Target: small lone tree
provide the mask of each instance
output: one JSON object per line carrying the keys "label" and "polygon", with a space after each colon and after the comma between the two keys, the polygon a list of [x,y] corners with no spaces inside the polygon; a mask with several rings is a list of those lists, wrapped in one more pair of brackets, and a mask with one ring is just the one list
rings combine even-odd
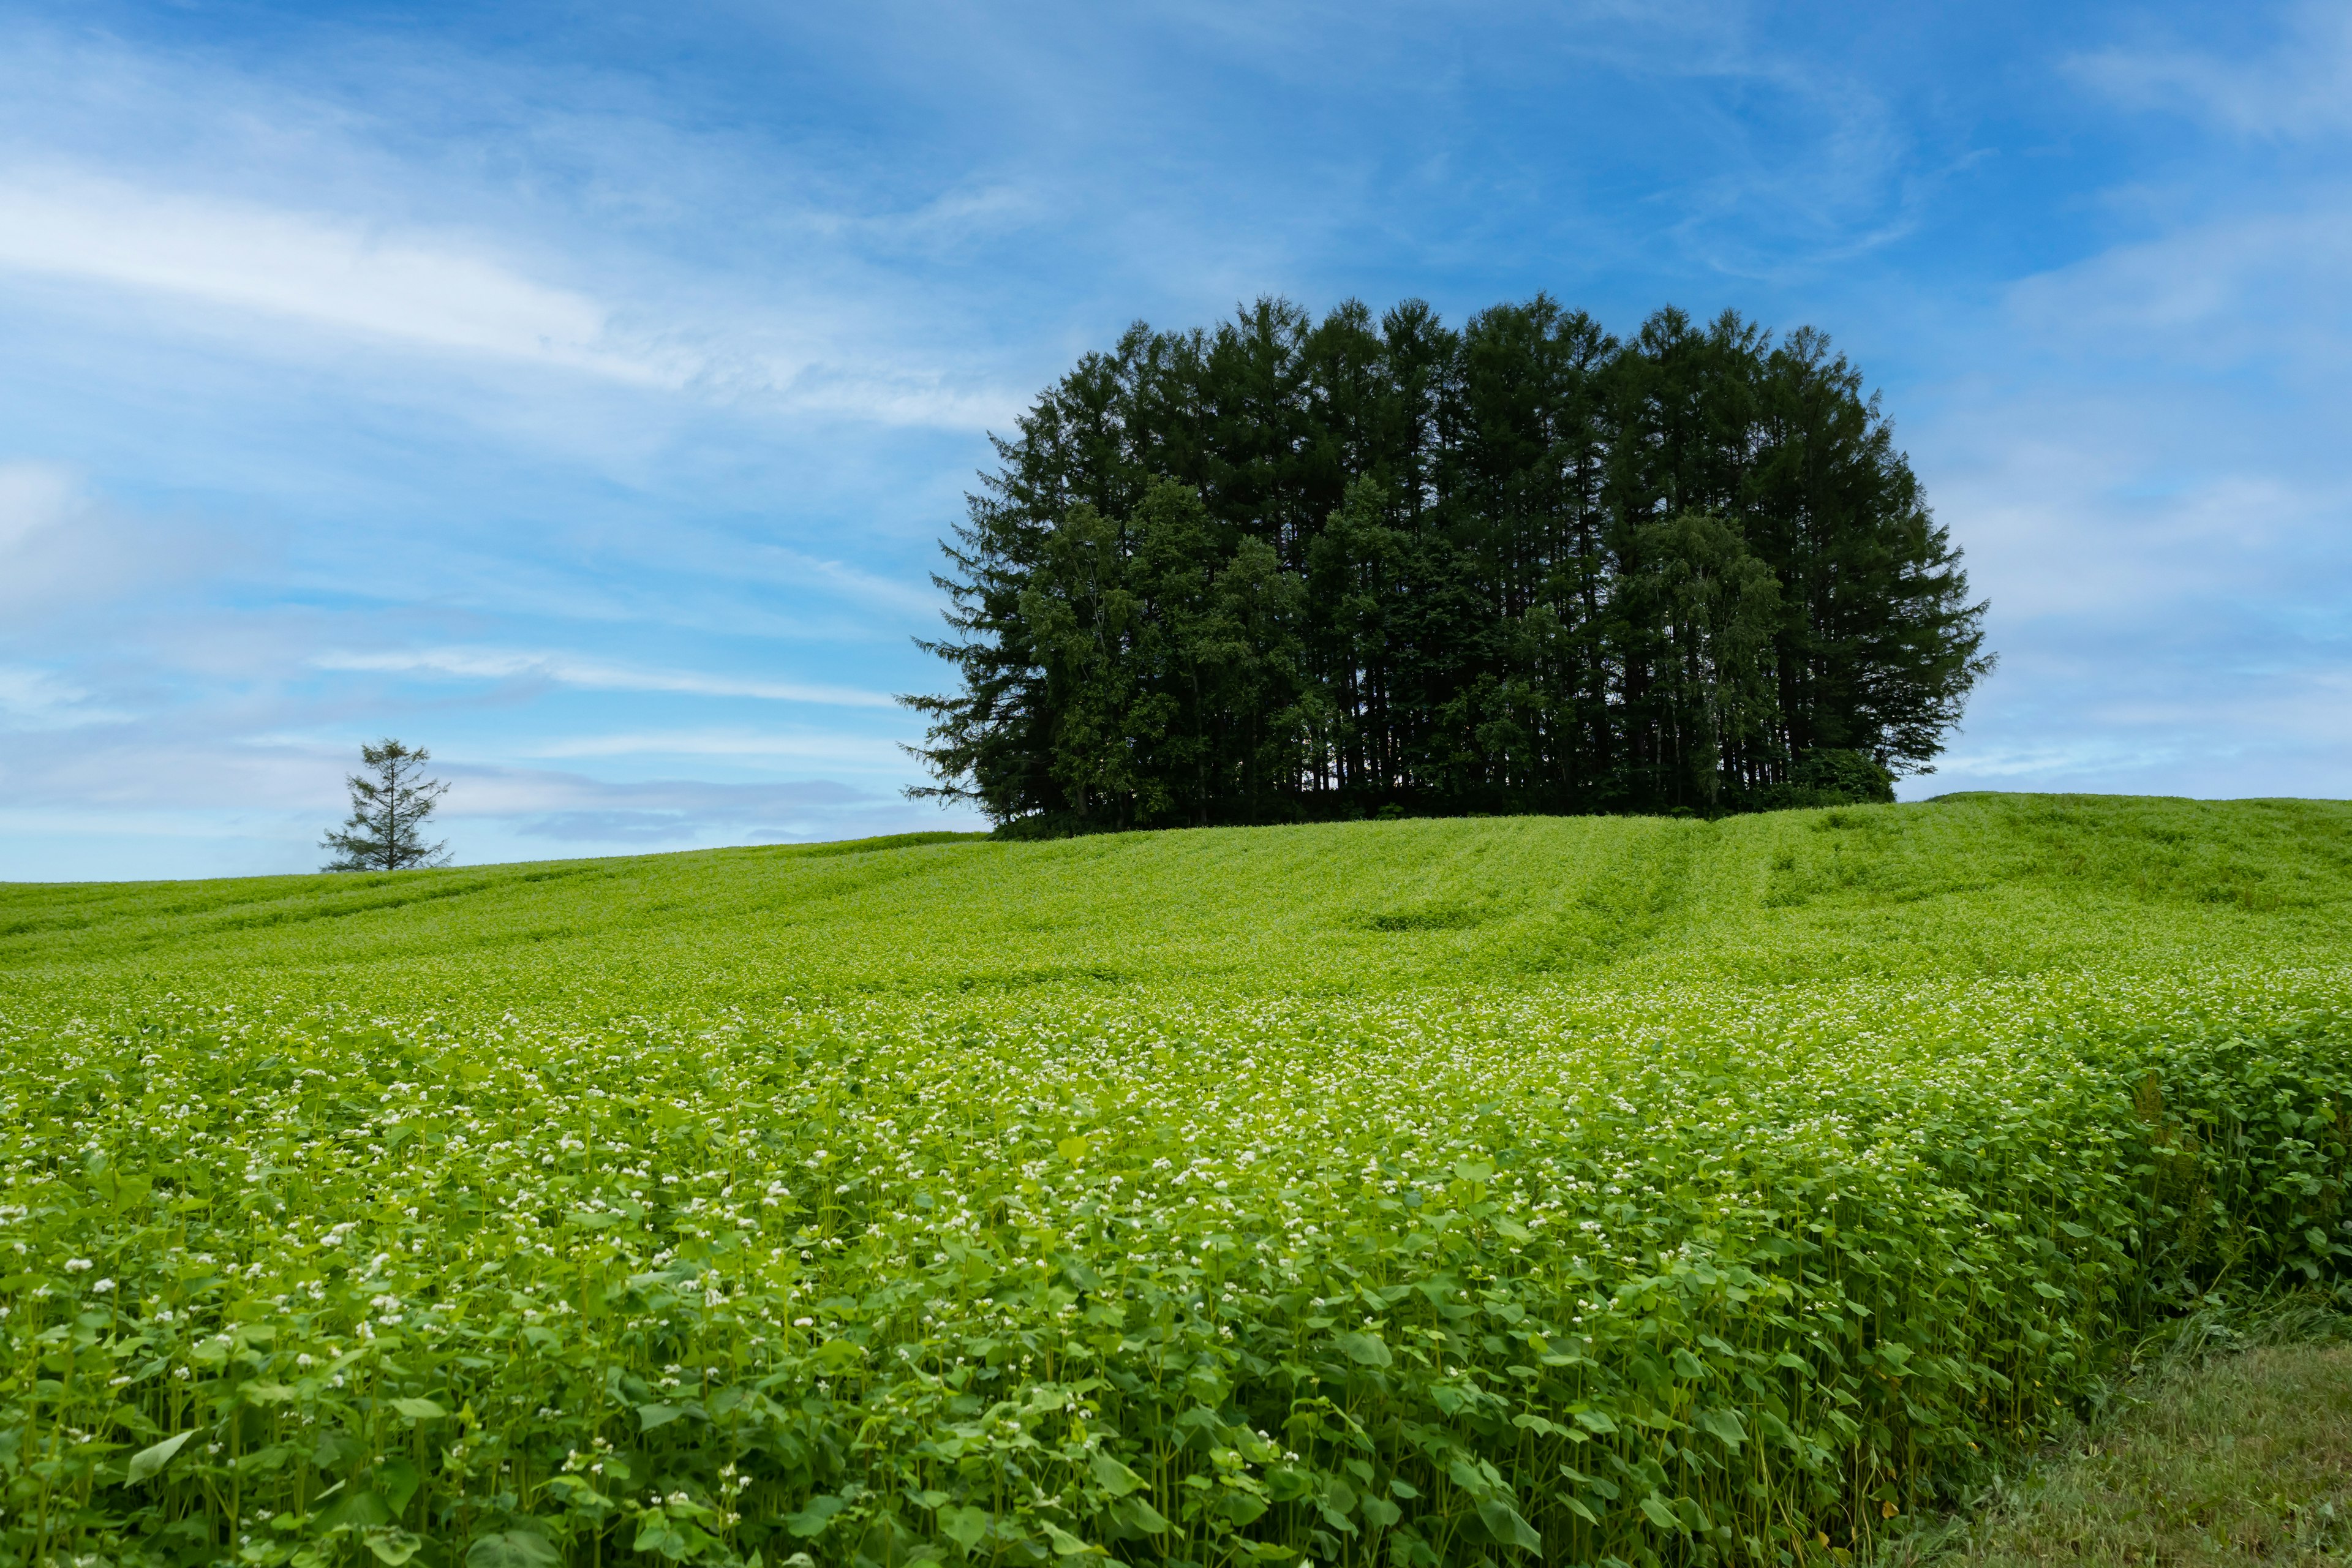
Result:
{"label": "small lone tree", "polygon": [[346,775],[353,810],[341,830],[329,833],[320,843],[337,856],[322,871],[394,870],[442,865],[448,860],[446,841],[425,844],[418,832],[449,786],[445,783],[423,777],[430,752],[421,748],[411,751],[396,739],[385,739],[380,745],[361,747],[364,767],[370,772]]}

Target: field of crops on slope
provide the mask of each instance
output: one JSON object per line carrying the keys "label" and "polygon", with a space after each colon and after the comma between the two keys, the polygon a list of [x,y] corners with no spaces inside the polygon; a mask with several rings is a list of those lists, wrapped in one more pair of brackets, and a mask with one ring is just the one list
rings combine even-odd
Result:
{"label": "field of crops on slope", "polygon": [[519,1563],[654,1561],[1294,1563],[1764,1562],[1849,1551],[1983,1449],[2031,1435],[2084,1384],[2113,1333],[2203,1293],[2338,1275],[2352,1055],[2342,905],[2352,813],[2334,805],[2025,799],[1703,823],[1510,820],[1165,835],[1036,847],[957,842],[716,854],[361,879],[7,890],[0,896],[0,1561]]}
{"label": "field of crops on slope", "polygon": [[226,984],[307,1000],[382,1002],[404,1011],[474,1003],[650,1013],[849,994],[1181,985],[1186,994],[1299,994],[1607,975],[1630,983],[1810,981],[1855,975],[1948,977],[2119,965],[2135,971],[2227,960],[2325,963],[2352,957],[2352,805],[2302,801],[2214,803],[2120,797],[1974,796],[1925,805],[1749,816],[1714,823],[1621,818],[1503,818],[1171,832],[1019,845],[949,836],[397,874],[87,886],[0,885],[0,994],[79,1004]]}

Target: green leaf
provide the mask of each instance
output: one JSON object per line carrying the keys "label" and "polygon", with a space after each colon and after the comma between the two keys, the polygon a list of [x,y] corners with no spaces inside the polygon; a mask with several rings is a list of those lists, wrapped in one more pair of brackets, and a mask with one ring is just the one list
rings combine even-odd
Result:
{"label": "green leaf", "polygon": [[640,1553],[654,1552],[677,1560],[682,1560],[689,1549],[686,1537],[666,1515],[656,1511],[644,1515],[638,1532],[632,1544],[632,1550]]}
{"label": "green leaf", "polygon": [[566,1506],[586,1512],[600,1513],[612,1508],[614,1500],[599,1491],[584,1479],[579,1476],[560,1474],[550,1478],[546,1484],[547,1489],[559,1497]]}
{"label": "green leaf", "polygon": [[1120,1499],[1110,1510],[1111,1517],[1125,1527],[1147,1534],[1158,1534],[1171,1529],[1170,1521],[1141,1496],[1131,1496]]}
{"label": "green leaf", "polygon": [[421,1479],[415,1463],[404,1457],[393,1458],[378,1463],[373,1468],[373,1479],[375,1488],[382,1492],[394,1516],[401,1515],[420,1484]]}
{"label": "green leaf", "polygon": [[1744,1444],[1748,1436],[1737,1414],[1727,1410],[1709,1408],[1696,1414],[1694,1424],[1719,1439],[1731,1448],[1738,1449]]}
{"label": "green leaf", "polygon": [[368,1551],[387,1568],[399,1568],[418,1553],[425,1544],[423,1537],[395,1526],[372,1528],[363,1532],[362,1539]]}
{"label": "green leaf", "polygon": [[545,1538],[530,1531],[519,1530],[483,1535],[471,1543],[465,1559],[468,1568],[551,1568],[561,1562],[560,1555]]}
{"label": "green leaf", "polygon": [[1578,1425],[1597,1435],[1605,1436],[1613,1435],[1618,1429],[1612,1419],[1607,1414],[1595,1410],[1580,1410],[1573,1413],[1573,1419]]}
{"label": "green leaf", "polygon": [[1082,1540],[1052,1522],[1040,1521],[1057,1555],[1067,1556],[1084,1555],[1091,1552],[1099,1554],[1099,1549],[1091,1547]]}
{"label": "green leaf", "polygon": [[967,1551],[975,1549],[987,1531],[992,1517],[987,1510],[968,1505],[940,1509],[938,1518],[941,1529],[948,1537]]}
{"label": "green leaf", "polygon": [[1679,1532],[1684,1529],[1681,1520],[1657,1493],[1652,1492],[1640,1499],[1637,1506],[1653,1525],[1662,1530]]}
{"label": "green leaf", "polygon": [[1387,1346],[1376,1334],[1366,1332],[1351,1332],[1338,1336],[1336,1342],[1339,1349],[1351,1360],[1361,1365],[1376,1367],[1385,1367],[1392,1364],[1392,1357]]}
{"label": "green leaf", "polygon": [[1091,1458],[1089,1468],[1097,1484],[1113,1498],[1124,1497],[1144,1486],[1143,1479],[1123,1463],[1108,1454],[1097,1452]]}
{"label": "green leaf", "polygon": [[1091,1145],[1089,1140],[1083,1136],[1074,1136],[1062,1139],[1056,1143],[1056,1151],[1066,1162],[1075,1164],[1081,1161],[1090,1150]]}
{"label": "green leaf", "polygon": [[850,1340],[837,1338],[825,1341],[813,1354],[813,1358],[826,1373],[842,1373],[860,1363],[866,1354],[862,1347]]}
{"label": "green leaf", "polygon": [[142,1483],[156,1475],[194,1434],[192,1430],[163,1440],[135,1454],[129,1462],[127,1479],[131,1484]]}
{"label": "green leaf", "polygon": [[421,1422],[446,1418],[448,1413],[445,1408],[430,1399],[419,1398],[396,1398],[390,1401],[391,1407],[398,1414],[414,1421]]}
{"label": "green leaf", "polygon": [[320,1515],[320,1523],[329,1529],[348,1528],[365,1530],[389,1525],[393,1521],[395,1510],[374,1490],[358,1490],[340,1498]]}
{"label": "green leaf", "polygon": [[1496,1542],[1530,1552],[1541,1552],[1542,1538],[1525,1519],[1507,1502],[1499,1499],[1491,1499],[1478,1504],[1479,1518]]}
{"label": "green leaf", "polygon": [[652,1430],[677,1420],[685,1412],[681,1407],[662,1403],[650,1403],[637,1406],[636,1413],[640,1421],[640,1432]]}
{"label": "green leaf", "polygon": [[799,1538],[811,1539],[822,1532],[834,1517],[847,1505],[841,1498],[828,1494],[813,1497],[802,1510],[785,1518],[784,1523],[790,1532]]}

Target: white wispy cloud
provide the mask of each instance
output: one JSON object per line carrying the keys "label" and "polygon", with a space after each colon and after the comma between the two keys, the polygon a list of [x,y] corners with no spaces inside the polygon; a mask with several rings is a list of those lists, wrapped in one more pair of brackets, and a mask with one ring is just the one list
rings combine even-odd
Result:
{"label": "white wispy cloud", "polygon": [[0,647],[48,616],[99,601],[121,598],[140,588],[218,572],[247,552],[246,546],[223,540],[215,529],[145,517],[103,504],[91,497],[76,473],[60,464],[0,460],[0,608],[9,619],[0,623]]}
{"label": "white wispy cloud", "polygon": [[[786,311],[687,272],[603,260],[625,275],[602,289],[551,278],[545,250],[562,237],[540,233],[520,246],[463,227],[437,227],[387,215],[392,194],[361,187],[343,194],[346,205],[307,207],[208,192],[194,184],[163,187],[52,160],[0,167],[0,270],[175,302],[196,310],[286,323],[313,335],[272,344],[268,353],[316,349],[318,331],[405,353],[562,373],[625,387],[896,426],[971,428],[1006,423],[1021,400],[968,367],[933,362],[883,335],[831,285],[793,282],[799,308]],[[973,203],[973,213],[995,210],[1010,199]]]}
{"label": "white wispy cloud", "polygon": [[625,847],[840,838],[919,828],[970,826],[970,816],[953,816],[886,791],[859,788],[825,779],[784,783],[721,783],[686,779],[610,781],[558,772],[506,767],[451,768],[447,818],[454,842],[507,842],[520,849],[547,841]]}
{"label": "white wispy cloud", "polygon": [[79,172],[53,169],[0,174],[0,267],[156,292],[357,332],[423,348],[536,363],[646,385],[682,385],[692,366],[614,339],[610,308],[579,291],[542,282],[456,238],[403,232],[343,216],[300,212],[198,195],[160,191]]}
{"label": "white wispy cloud", "polygon": [[2180,748],[2136,746],[2104,739],[2076,745],[1960,747],[1939,759],[1937,773],[1904,782],[1903,794],[1908,799],[1981,786],[1981,781],[1997,781],[2007,787],[2060,787],[2068,779],[2139,772],[2175,762]]}
{"label": "white wispy cloud", "polygon": [[131,715],[94,703],[91,692],[47,670],[36,668],[0,665],[0,719],[16,730],[47,730],[124,721]]}
{"label": "white wispy cloud", "polygon": [[775,733],[738,728],[608,733],[560,738],[522,748],[519,755],[553,760],[640,756],[734,758],[858,766],[905,773],[909,760],[894,742],[855,735]]}
{"label": "white wispy cloud", "polygon": [[927,616],[935,614],[945,605],[944,595],[929,583],[915,584],[899,578],[883,575],[839,560],[812,555],[799,551],[778,548],[770,552],[788,578],[817,578],[845,595],[871,604]]}
{"label": "white wispy cloud", "polygon": [[2212,49],[2166,42],[2122,46],[2086,53],[2072,62],[2077,76],[2116,100],[2137,109],[2190,113],[2246,135],[2294,137],[2352,131],[2352,13],[2339,4],[2306,2],[2287,11],[2281,38],[2272,47],[2234,57]]}
{"label": "white wispy cloud", "polygon": [[16,551],[37,537],[67,523],[84,504],[71,476],[62,468],[53,464],[18,461],[0,463],[0,553]]}
{"label": "white wispy cloud", "polygon": [[2231,213],[2176,227],[2147,240],[2113,247],[2076,264],[2024,279],[2010,292],[2009,310],[2039,341],[2094,345],[2118,359],[2144,356],[2210,361],[2254,353],[2325,359],[2336,366],[2348,330],[2336,305],[2347,269],[2352,268],[2352,221],[2341,185],[2295,192],[2287,210]]}
{"label": "white wispy cloud", "polygon": [[406,651],[327,651],[315,656],[309,662],[320,669],[442,676],[459,679],[537,680],[591,689],[675,693],[719,698],[737,698],[861,708],[895,709],[897,700],[887,694],[826,684],[750,679],[702,672],[630,666],[562,652],[446,647]]}

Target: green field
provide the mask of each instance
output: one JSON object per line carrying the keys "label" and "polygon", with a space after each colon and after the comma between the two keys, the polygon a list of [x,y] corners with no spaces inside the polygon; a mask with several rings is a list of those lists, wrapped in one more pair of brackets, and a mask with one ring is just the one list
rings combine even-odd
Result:
{"label": "green field", "polygon": [[1355,1563],[1789,1562],[1851,1553],[2062,1416],[2121,1334],[2202,1300],[2338,1278],[2352,1082],[2352,805],[1969,795],[1929,804],[1700,820],[1509,818],[1212,830],[1015,845],[952,836],[377,876],[0,889],[0,1563],[593,1563],[630,1562]]}

